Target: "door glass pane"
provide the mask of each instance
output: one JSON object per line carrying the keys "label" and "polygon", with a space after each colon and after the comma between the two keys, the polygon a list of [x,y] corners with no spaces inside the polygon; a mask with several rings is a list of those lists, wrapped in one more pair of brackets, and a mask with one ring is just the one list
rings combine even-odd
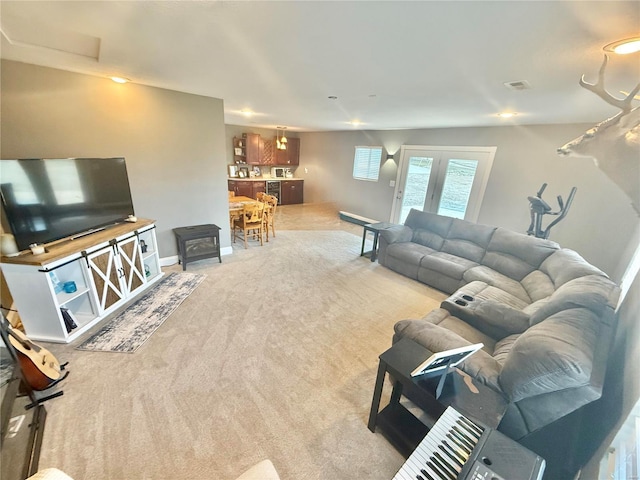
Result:
{"label": "door glass pane", "polygon": [[437,213],[455,218],[464,219],[474,179],[478,165],[478,160],[464,160],[452,159],[448,161],[442,193]]}
{"label": "door glass pane", "polygon": [[402,202],[402,207],[399,222],[403,224],[411,208],[415,208],[419,210],[423,210],[432,169],[433,159],[428,157],[410,156],[407,173],[407,177]]}

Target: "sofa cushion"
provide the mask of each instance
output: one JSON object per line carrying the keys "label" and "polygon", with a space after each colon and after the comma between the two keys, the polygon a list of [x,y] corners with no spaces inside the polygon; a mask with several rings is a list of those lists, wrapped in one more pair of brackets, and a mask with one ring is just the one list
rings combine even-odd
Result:
{"label": "sofa cushion", "polygon": [[508,354],[500,375],[499,383],[507,396],[513,402],[538,395],[556,391],[580,387],[589,383],[593,366],[593,358],[599,334],[599,321],[597,315],[585,308],[575,308],[562,311],[531,327],[517,338]]}
{"label": "sofa cushion", "polygon": [[551,295],[555,290],[554,284],[548,275],[539,270],[534,270],[522,279],[521,283],[532,302],[535,302]]}
{"label": "sofa cushion", "polygon": [[[446,311],[439,309],[433,311],[429,321],[419,320],[403,320],[395,324],[393,342],[395,343],[402,338],[410,338],[432,352],[438,352],[486,341],[483,349],[477,352],[464,362],[458,365],[460,369],[496,391],[501,391],[498,382],[501,366],[491,355],[494,343],[490,338],[484,336],[479,332],[470,335],[467,325],[459,319],[450,316]],[[454,329],[456,325],[464,329],[465,334],[457,334]]]}
{"label": "sofa cushion", "polygon": [[[483,350],[489,354],[493,353],[495,341],[458,318],[453,316],[447,311],[441,308],[433,310],[419,320],[405,320],[398,322],[394,328],[396,333],[404,332],[410,334],[409,336],[415,340],[419,337],[416,333],[425,331],[432,332],[437,331],[423,325],[430,324],[436,325],[455,335],[452,337],[447,337],[448,333],[443,333],[444,337],[435,339],[429,341],[429,345],[419,342],[432,351],[435,352],[466,345],[478,343],[483,343]],[[452,339],[457,340],[458,335],[467,343],[461,343],[453,346]],[[403,322],[414,322],[415,324],[407,324]],[[421,333],[420,337],[427,334]]]}
{"label": "sofa cushion", "polygon": [[571,280],[561,286],[530,315],[530,325],[534,325],[561,311],[576,308],[586,308],[590,310],[603,320],[612,320],[612,316],[604,314],[606,309],[613,311],[617,303],[620,290],[614,283],[607,278],[599,275],[589,275]]}
{"label": "sofa cushion", "polygon": [[464,220],[454,219],[450,227],[447,237],[444,241],[442,246],[441,251],[447,253],[470,260],[476,263],[480,263],[484,255],[488,245],[496,228],[469,222]]}
{"label": "sofa cushion", "polygon": [[505,363],[509,353],[513,347],[513,345],[520,336],[520,334],[512,334],[514,335],[509,335],[500,340],[496,342],[493,354],[493,358],[501,365]]}
{"label": "sofa cushion", "polygon": [[483,259],[480,263],[517,281],[521,280],[527,275],[538,268],[547,257],[559,249],[559,245],[554,242],[514,232],[501,228],[497,228],[493,235]]}
{"label": "sofa cushion", "polygon": [[453,219],[450,217],[443,216],[411,209],[404,224],[413,229],[413,236],[412,241],[419,244],[429,247],[435,250],[440,251],[449,231]]}
{"label": "sofa cushion", "polygon": [[463,276],[464,281],[468,283],[476,281],[483,282],[507,293],[512,297],[515,297],[525,304],[529,304],[531,300],[521,283],[486,266],[480,265],[467,270]]}
{"label": "sofa cushion", "polygon": [[607,275],[603,272],[583,259],[577,252],[569,249],[561,249],[548,257],[540,266],[540,270],[547,274],[553,282],[556,288],[561,286],[571,280],[589,275],[598,275],[606,277]]}
{"label": "sofa cushion", "polygon": [[420,266],[456,279],[461,280],[465,272],[478,264],[470,260],[447,253],[441,252],[435,252],[422,258],[420,262]]}
{"label": "sofa cushion", "polygon": [[434,250],[419,244],[411,242],[394,243],[387,246],[385,254],[385,266],[386,266],[402,274],[414,279],[418,279],[418,271],[421,260],[424,256],[433,253]]}

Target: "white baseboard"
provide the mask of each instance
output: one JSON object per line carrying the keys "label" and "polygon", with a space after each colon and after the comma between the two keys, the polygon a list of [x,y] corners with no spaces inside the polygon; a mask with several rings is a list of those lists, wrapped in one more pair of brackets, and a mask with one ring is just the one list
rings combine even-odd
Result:
{"label": "white baseboard", "polygon": [[[172,255],[174,256],[164,257],[160,258],[160,266],[164,267],[174,265],[178,263],[179,259],[178,255]],[[229,246],[230,247],[225,247],[221,248],[221,256],[229,255],[233,253],[233,247]]]}

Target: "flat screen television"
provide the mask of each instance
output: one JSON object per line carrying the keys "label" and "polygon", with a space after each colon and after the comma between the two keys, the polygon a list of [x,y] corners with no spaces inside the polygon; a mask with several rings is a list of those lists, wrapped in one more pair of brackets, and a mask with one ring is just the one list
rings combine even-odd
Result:
{"label": "flat screen television", "polygon": [[125,158],[70,158],[66,159],[34,159],[0,160],[0,191],[3,208],[19,249],[24,250],[34,243],[47,243],[67,237],[86,233],[121,222],[134,212]]}

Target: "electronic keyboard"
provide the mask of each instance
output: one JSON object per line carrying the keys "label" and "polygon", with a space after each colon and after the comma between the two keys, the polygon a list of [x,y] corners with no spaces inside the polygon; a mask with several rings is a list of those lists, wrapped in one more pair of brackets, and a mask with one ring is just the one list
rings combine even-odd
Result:
{"label": "electronic keyboard", "polygon": [[545,460],[496,430],[482,426],[470,420],[449,406],[393,478],[393,480],[541,480],[545,469]]}

